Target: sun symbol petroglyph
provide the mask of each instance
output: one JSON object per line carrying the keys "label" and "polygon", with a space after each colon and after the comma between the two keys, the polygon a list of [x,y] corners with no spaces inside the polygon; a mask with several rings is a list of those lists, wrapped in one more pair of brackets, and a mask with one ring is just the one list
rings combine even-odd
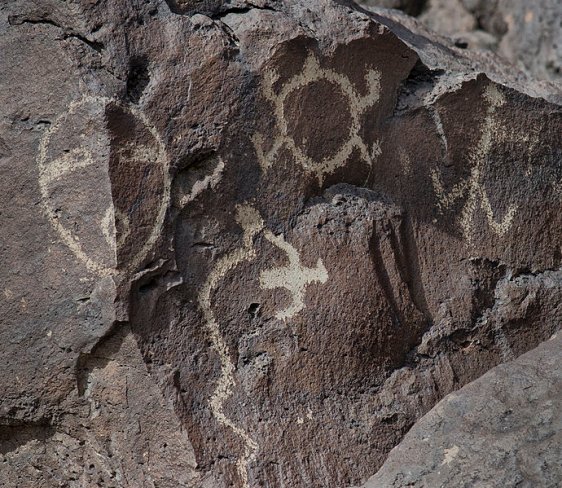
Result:
{"label": "sun symbol petroglyph", "polygon": [[[170,198],[168,159],[164,145],[157,130],[139,109],[107,97],[85,95],[81,99],[71,102],[65,112],[59,116],[45,132],[40,142],[37,160],[43,211],[63,242],[85,265],[87,269],[103,277],[115,273],[118,265],[119,251],[131,234],[139,228],[147,229],[143,235],[136,235],[140,243],[138,248],[132,248],[125,269],[132,269],[139,265],[153,247],[160,234]],[[147,144],[129,143],[121,147],[112,146],[106,123],[106,109],[110,104],[131,119],[146,133]],[[124,171],[128,182],[139,180],[138,195],[134,194],[136,189],[128,188],[122,191],[132,193],[131,198],[135,198],[130,207],[120,208],[113,194],[115,189],[111,180],[110,171]],[[109,157],[116,157],[115,168],[110,168]],[[88,182],[97,181],[99,188],[88,187]],[[157,185],[147,194],[147,184]],[[142,207],[147,201],[152,204],[151,208]],[[147,174],[152,175],[151,183],[147,183]]]}
{"label": "sun symbol petroglyph", "polygon": [[[494,118],[497,108],[505,104],[505,98],[493,84],[487,86],[484,96],[488,104],[487,113],[484,120],[482,132],[478,145],[469,157],[473,164],[469,177],[446,192],[439,173],[434,169],[431,174],[434,190],[438,199],[438,204],[440,211],[450,208],[456,201],[466,196],[466,201],[461,212],[460,223],[464,238],[470,243],[473,238],[474,221],[478,208],[482,210],[488,224],[494,233],[499,236],[504,236],[511,226],[518,207],[514,204],[510,205],[501,221],[497,221],[484,185],[484,168],[487,156],[491,149],[494,135],[498,132]],[[440,135],[444,132],[440,130]]]}
{"label": "sun symbol petroglyph", "polygon": [[315,268],[310,268],[306,267],[301,264],[299,255],[296,249],[284,239],[282,235],[276,237],[271,231],[265,231],[264,237],[286,254],[289,262],[288,265],[262,271],[260,275],[260,284],[262,288],[267,289],[284,288],[288,290],[291,295],[292,303],[284,309],[276,313],[276,319],[285,320],[292,317],[304,308],[304,292],[307,285],[313,282],[327,283],[328,273],[321,259],[319,257]]}
{"label": "sun symbol petroglyph", "polygon": [[[379,101],[381,89],[379,72],[375,70],[368,70],[365,76],[367,87],[367,94],[363,96],[356,89],[348,77],[331,69],[323,68],[314,54],[310,53],[305,61],[302,71],[283,84],[279,92],[275,93],[274,86],[279,78],[278,72],[269,70],[265,74],[263,92],[265,96],[273,105],[277,132],[269,149],[265,149],[266,141],[264,134],[256,133],[252,139],[261,167],[265,172],[273,165],[282,148],[287,148],[292,154],[297,163],[307,171],[315,173],[321,184],[326,175],[345,165],[354,150],[358,150],[363,161],[372,167],[374,161],[381,153],[379,142],[375,141],[370,147],[361,136],[362,118],[368,109],[374,106]],[[286,104],[288,97],[296,91],[317,82],[326,82],[338,90],[346,99],[350,117],[348,137],[339,147],[335,154],[316,159],[307,154],[305,149],[298,144],[289,132],[288,118],[286,112]]]}

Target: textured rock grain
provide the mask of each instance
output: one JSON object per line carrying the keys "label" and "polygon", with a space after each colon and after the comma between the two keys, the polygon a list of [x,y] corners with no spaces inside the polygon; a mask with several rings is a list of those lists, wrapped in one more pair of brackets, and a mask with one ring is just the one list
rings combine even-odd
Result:
{"label": "textured rock grain", "polygon": [[562,371],[559,367],[562,353],[562,339],[558,337],[550,340],[512,362],[498,366],[477,380],[445,398],[413,427],[398,447],[393,449],[381,470],[365,484],[363,488],[396,487],[468,487],[472,486],[501,487],[558,487],[562,477]]}
{"label": "textured rock grain", "polygon": [[521,69],[540,79],[562,83],[562,4],[557,0],[536,0],[531,2],[524,0],[361,0],[357,2],[371,8],[373,6],[403,10],[406,14],[418,17],[420,21],[430,29],[448,37],[456,47],[497,52],[501,56]]}
{"label": "textured rock grain", "polygon": [[11,1],[0,5],[0,68],[1,278],[0,479],[1,486],[202,487],[341,487],[361,484],[377,471],[413,424],[446,395],[548,339],[560,325],[561,129],[560,93],[554,85],[536,83],[506,65],[450,46],[398,16],[369,13],[344,2],[294,0],[281,2],[103,1]]}

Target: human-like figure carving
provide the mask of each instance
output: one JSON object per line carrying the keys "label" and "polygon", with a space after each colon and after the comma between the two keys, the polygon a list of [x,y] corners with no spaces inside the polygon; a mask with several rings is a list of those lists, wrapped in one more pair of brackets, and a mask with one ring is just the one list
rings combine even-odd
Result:
{"label": "human-like figure carving", "polygon": [[491,84],[486,87],[484,96],[488,104],[487,112],[483,125],[482,133],[478,144],[469,156],[473,164],[469,177],[456,185],[446,194],[440,175],[436,170],[432,171],[431,177],[440,210],[446,209],[453,205],[457,200],[466,196],[466,200],[460,215],[460,224],[464,237],[468,242],[472,242],[474,221],[478,208],[483,210],[487,223],[495,234],[501,237],[511,228],[518,205],[510,204],[502,220],[497,221],[484,185],[484,168],[487,156],[491,149],[494,135],[497,131],[494,117],[497,109],[505,103],[505,98],[495,86]]}
{"label": "human-like figure carving", "polygon": [[254,245],[255,238],[263,231],[265,238],[287,254],[290,263],[286,266],[262,271],[260,278],[260,285],[266,289],[282,287],[288,289],[292,296],[292,304],[276,314],[278,319],[288,319],[304,308],[303,296],[306,285],[314,281],[326,282],[328,274],[320,258],[315,269],[302,266],[297,250],[284,240],[283,236],[276,236],[269,230],[264,230],[265,225],[258,211],[250,205],[244,204],[236,207],[236,221],[243,230],[242,245],[218,260],[199,293],[198,299],[213,348],[219,357],[221,365],[221,373],[209,402],[213,415],[218,422],[232,431],[240,438],[243,444],[243,453],[236,464],[243,487],[248,488],[248,465],[256,456],[259,446],[245,430],[231,419],[224,410],[224,404],[232,394],[235,383],[235,365],[231,360],[229,348],[221,332],[220,325],[212,306],[211,295],[226,275],[244,262],[251,261],[258,255]]}

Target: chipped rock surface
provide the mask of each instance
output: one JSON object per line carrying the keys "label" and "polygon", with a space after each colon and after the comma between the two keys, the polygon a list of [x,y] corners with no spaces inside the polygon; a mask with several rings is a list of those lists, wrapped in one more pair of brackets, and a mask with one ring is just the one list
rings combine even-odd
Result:
{"label": "chipped rock surface", "polygon": [[562,172],[560,137],[562,130],[561,91],[553,84],[535,81],[499,59],[451,47],[401,14],[369,12],[344,1],[261,1],[121,0],[104,1],[12,0],[0,4],[0,126],[1,236],[0,245],[0,485],[8,487],[340,487],[360,485],[376,472],[409,429],[446,395],[539,345],[558,331],[562,317],[562,253],[560,247]]}
{"label": "chipped rock surface", "polygon": [[445,398],[413,427],[399,446],[393,449],[381,470],[365,484],[363,488],[394,487],[466,487],[470,486],[503,487],[510,486],[539,487],[558,487],[562,477],[562,371],[559,366],[562,354],[562,339],[555,337],[515,360],[496,367],[477,380]]}
{"label": "chipped rock surface", "polygon": [[430,29],[447,37],[453,44],[462,49],[473,49],[497,52],[501,56],[537,78],[562,83],[562,5],[559,0],[364,0],[357,2],[367,7],[377,7],[397,9],[417,18]]}

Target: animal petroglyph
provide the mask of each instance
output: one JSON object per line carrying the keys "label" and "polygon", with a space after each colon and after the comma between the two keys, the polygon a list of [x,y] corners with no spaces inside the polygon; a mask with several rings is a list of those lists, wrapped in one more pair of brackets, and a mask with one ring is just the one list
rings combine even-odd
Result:
{"label": "animal petroglyph", "polygon": [[242,440],[244,447],[243,453],[237,462],[237,469],[244,488],[248,487],[248,465],[255,459],[259,446],[251,436],[224,413],[224,403],[232,394],[235,383],[234,373],[236,368],[230,357],[230,352],[227,344],[221,333],[220,326],[212,307],[211,296],[224,277],[242,263],[255,259],[257,255],[254,245],[255,238],[263,232],[264,237],[287,254],[289,265],[264,271],[260,274],[260,283],[263,288],[286,288],[292,295],[292,304],[277,314],[277,318],[284,319],[291,317],[304,308],[303,296],[305,288],[309,283],[317,281],[325,283],[329,276],[320,258],[315,269],[302,266],[297,250],[280,236],[276,236],[267,229],[258,211],[248,204],[236,206],[236,220],[243,230],[242,245],[217,261],[204,284],[198,296],[198,302],[203,312],[204,321],[210,337],[212,347],[219,357],[221,368],[221,373],[209,403],[213,415],[218,422],[231,430]]}
{"label": "animal petroglyph", "polygon": [[285,320],[292,317],[303,309],[305,305],[303,301],[305,288],[309,284],[313,282],[325,283],[328,278],[328,273],[319,257],[315,268],[309,268],[302,265],[297,250],[281,236],[276,236],[269,231],[265,231],[264,235],[269,241],[281,250],[285,252],[289,261],[288,265],[262,271],[260,275],[260,284],[262,288],[267,289],[284,288],[288,290],[291,295],[292,303],[284,309],[276,313],[276,319]]}
{"label": "animal petroglyph", "polygon": [[206,327],[209,333],[213,348],[219,357],[221,365],[221,373],[214,392],[210,400],[211,411],[218,422],[232,430],[244,442],[244,452],[237,462],[237,469],[244,488],[248,487],[248,464],[255,458],[258,447],[257,443],[240,427],[224,414],[224,402],[230,397],[234,383],[234,373],[235,367],[230,358],[229,349],[221,333],[220,328],[211,306],[211,293],[218,285],[221,279],[230,271],[243,262],[254,259],[256,254],[253,244],[255,238],[263,229],[264,223],[257,211],[249,205],[239,205],[236,210],[236,220],[243,229],[243,245],[218,261],[206,281],[199,295],[199,304],[203,312]]}
{"label": "animal petroglyph", "polygon": [[517,208],[515,204],[510,205],[501,221],[497,221],[484,185],[484,166],[492,145],[493,136],[497,131],[494,118],[497,108],[505,104],[505,98],[495,86],[490,84],[486,89],[484,97],[488,103],[487,113],[483,123],[482,133],[478,145],[470,155],[470,159],[473,164],[469,177],[446,192],[439,174],[436,170],[432,171],[431,177],[434,189],[438,199],[438,205],[441,211],[448,208],[466,195],[466,201],[461,212],[460,223],[464,238],[469,242],[472,242],[474,221],[478,208],[482,209],[488,224],[494,233],[499,236],[503,236],[511,227]]}
{"label": "animal petroglyph", "polygon": [[[274,163],[282,148],[287,148],[292,154],[297,163],[307,171],[315,173],[321,184],[326,175],[345,165],[354,150],[358,150],[363,161],[372,167],[374,161],[380,154],[380,146],[377,140],[369,147],[361,135],[361,120],[367,109],[371,108],[379,101],[381,89],[380,84],[380,73],[375,70],[368,70],[365,76],[367,87],[367,93],[364,97],[357,91],[347,76],[330,69],[321,67],[318,60],[314,54],[309,53],[301,72],[283,84],[279,92],[275,93],[274,86],[279,77],[277,71],[267,71],[265,75],[263,92],[266,98],[273,104],[277,133],[270,148],[265,150],[265,136],[259,132],[254,135],[253,140],[258,159],[263,170],[267,171]],[[303,148],[299,146],[289,132],[286,110],[286,100],[292,93],[309,85],[321,81],[327,82],[342,94],[346,98],[351,119],[349,125],[348,137],[333,155],[324,157],[318,161],[309,156]],[[347,127],[342,132],[347,131]]]}
{"label": "animal petroglyph", "polygon": [[[148,200],[153,204],[150,210],[143,208],[144,218],[148,214],[152,220],[148,233],[142,236],[140,249],[135,248],[127,262],[125,269],[134,269],[146,256],[158,239],[167,209],[170,196],[167,153],[160,136],[143,112],[134,107],[106,97],[88,95],[70,103],[66,112],[60,115],[45,132],[40,142],[37,160],[43,211],[63,242],[85,265],[88,270],[102,276],[115,273],[118,263],[118,251],[138,226],[146,228],[146,222],[138,223],[132,215],[132,208],[118,208],[113,194],[116,190],[110,180],[109,162],[112,150],[117,156],[116,171],[126,171],[128,176],[137,173],[138,180],[146,179],[142,171],[149,167],[159,187],[151,191]],[[112,147],[106,123],[106,107],[110,104],[117,107],[148,134],[147,145],[131,143],[122,147]],[[100,189],[108,189],[104,192],[91,188],[81,192],[75,192],[73,180],[85,181],[84,172],[94,172],[99,175]],[[72,217],[73,207],[77,207],[78,203],[89,208],[88,217],[77,220]],[[134,207],[147,201],[147,196],[143,194],[135,197]],[[66,135],[69,127],[75,131],[71,136]],[[146,191],[146,182],[137,191]],[[130,187],[127,192],[135,192]],[[100,250],[105,244],[106,250]]]}

